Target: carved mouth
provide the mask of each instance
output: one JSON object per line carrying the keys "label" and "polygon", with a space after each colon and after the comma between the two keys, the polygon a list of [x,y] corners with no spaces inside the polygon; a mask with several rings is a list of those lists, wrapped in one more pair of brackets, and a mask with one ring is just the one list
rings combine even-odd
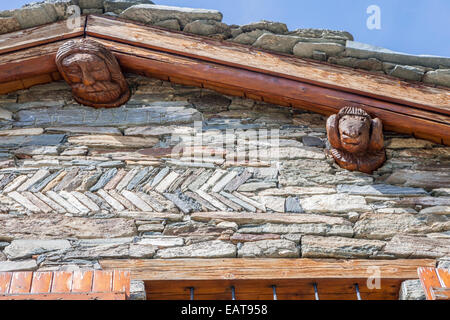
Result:
{"label": "carved mouth", "polygon": [[343,135],[342,138],[343,143],[350,145],[355,145],[355,146],[360,144],[360,143],[359,139],[352,138],[348,136]]}

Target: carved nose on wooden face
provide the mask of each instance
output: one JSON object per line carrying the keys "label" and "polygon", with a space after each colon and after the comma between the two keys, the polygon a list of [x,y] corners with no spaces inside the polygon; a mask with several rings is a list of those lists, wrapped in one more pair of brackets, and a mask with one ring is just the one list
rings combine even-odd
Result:
{"label": "carved nose on wooden face", "polygon": [[95,80],[87,69],[88,68],[82,67],[81,66],[82,74],[82,81],[85,86],[92,86],[95,82]]}
{"label": "carved nose on wooden face", "polygon": [[347,122],[344,126],[344,130],[342,130],[342,134],[343,138],[350,138],[354,139],[358,138],[362,135],[363,131],[363,126],[359,123],[355,123]]}

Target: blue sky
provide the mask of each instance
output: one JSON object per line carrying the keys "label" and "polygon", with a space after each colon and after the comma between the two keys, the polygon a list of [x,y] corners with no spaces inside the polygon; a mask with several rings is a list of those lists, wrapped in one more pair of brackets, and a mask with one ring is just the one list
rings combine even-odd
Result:
{"label": "blue sky", "polygon": [[[289,29],[304,28],[322,28],[348,31],[353,34],[355,40],[387,48],[392,50],[414,54],[426,54],[450,57],[450,0],[299,0],[152,0],[157,4],[199,8],[215,9],[221,11],[224,16],[223,22],[230,24],[243,24],[263,19],[287,23]],[[366,22],[370,15],[365,12],[370,5],[377,5],[381,11],[381,29],[368,30]],[[0,10],[17,8],[26,3],[32,2],[29,0],[2,0],[0,4]]]}

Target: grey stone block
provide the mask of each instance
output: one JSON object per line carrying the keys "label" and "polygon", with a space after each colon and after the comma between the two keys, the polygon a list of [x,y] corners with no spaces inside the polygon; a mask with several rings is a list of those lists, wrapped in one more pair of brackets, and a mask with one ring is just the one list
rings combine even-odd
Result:
{"label": "grey stone block", "polygon": [[3,34],[12,32],[17,31],[21,29],[21,27],[19,23],[15,17],[0,17],[0,34]]}
{"label": "grey stone block", "polygon": [[179,21],[182,28],[183,28],[190,22],[197,20],[211,20],[222,21],[222,15],[218,10],[197,9],[177,7],[158,5],[142,4],[130,7],[120,14],[121,17],[127,19],[138,21],[149,24],[154,24],[162,20],[175,19]]}
{"label": "grey stone block", "polygon": [[123,11],[132,6],[140,4],[153,4],[155,3],[149,0],[104,0],[103,4],[104,6],[105,12],[112,12],[116,14],[120,14]]}
{"label": "grey stone block", "polygon": [[317,50],[325,53],[329,56],[334,56],[339,54],[345,50],[344,46],[334,43],[323,43],[303,42],[299,42],[294,46],[293,51],[294,55],[307,58],[313,58],[314,51]]}
{"label": "grey stone block", "polygon": [[20,136],[2,137],[0,141],[0,147],[5,148],[15,148],[29,146],[54,146],[62,143],[65,139],[65,135],[57,134],[43,134],[36,136]]}
{"label": "grey stone block", "polygon": [[243,25],[240,27],[243,32],[249,32],[257,30],[266,30],[272,33],[279,34],[283,34],[289,31],[286,25],[287,24],[282,23],[263,20],[262,21],[250,23],[250,24]]}
{"label": "grey stone block", "polygon": [[204,36],[210,36],[216,34],[222,34],[226,37],[232,36],[231,35],[230,27],[224,23],[213,20],[198,20],[191,22],[186,25],[183,30],[184,32],[196,34]]}
{"label": "grey stone block", "polygon": [[337,188],[338,193],[344,193],[356,195],[373,196],[415,196],[426,195],[428,194],[424,189],[420,188],[403,187],[391,185],[383,184],[376,185],[367,185],[363,186],[353,185],[338,185]]}
{"label": "grey stone block", "polygon": [[393,70],[388,74],[402,79],[414,81],[421,81],[422,77],[423,77],[424,73],[423,69],[411,66],[396,65]]}
{"label": "grey stone block", "polygon": [[450,67],[450,58],[425,55],[413,55],[397,52],[387,49],[353,41],[347,41],[345,53],[347,57],[353,57],[361,59],[375,58],[385,62],[388,62],[403,65],[418,65],[433,68],[438,68],[441,66]]}
{"label": "grey stone block", "polygon": [[20,9],[14,10],[13,16],[18,22],[21,27],[21,29],[25,29],[57,21],[58,15],[55,9],[54,5],[47,3],[41,3],[28,6]]}
{"label": "grey stone block", "polygon": [[130,107],[126,107],[107,109],[97,109],[78,106],[72,106],[61,108],[41,108],[19,111],[16,115],[18,120],[13,124],[18,127],[31,126],[43,126],[47,127],[54,126],[76,126],[80,125],[89,126],[124,126],[154,124],[171,124],[188,123],[202,120],[202,115],[196,110],[192,108],[180,107],[160,107],[156,105],[152,106],[147,106],[135,108]]}
{"label": "grey stone block", "polygon": [[78,0],[78,6],[82,9],[103,9],[103,0]]}
{"label": "grey stone block", "polygon": [[30,260],[16,261],[0,261],[0,272],[5,272],[24,271],[32,271],[36,270],[38,266],[37,265],[36,260],[32,259],[28,259]]}
{"label": "grey stone block", "polygon": [[450,87],[450,69],[437,69],[439,70],[431,71],[427,72],[422,80],[426,83]]}
{"label": "grey stone block", "polygon": [[180,25],[177,19],[170,19],[166,20],[160,21],[154,24],[156,26],[157,26],[171,30],[178,31],[182,30],[181,29]]}
{"label": "grey stone block", "polygon": [[299,37],[282,35],[278,35],[267,33],[265,33],[257,39],[253,46],[263,49],[268,50],[285,53],[292,54],[293,49],[296,44],[301,40]]}
{"label": "grey stone block", "polygon": [[146,300],[146,293],[144,281],[138,280],[131,280],[130,287],[130,295],[129,300]]}

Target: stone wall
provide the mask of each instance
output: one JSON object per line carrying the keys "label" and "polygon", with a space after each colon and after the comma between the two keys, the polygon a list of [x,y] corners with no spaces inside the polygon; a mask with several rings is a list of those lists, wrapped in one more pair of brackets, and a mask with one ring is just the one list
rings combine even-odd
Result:
{"label": "stone wall", "polygon": [[236,25],[228,25],[222,22],[223,15],[218,10],[195,9],[155,5],[149,0],[45,0],[19,9],[0,12],[0,34],[7,33],[19,30],[57,21],[68,17],[67,6],[74,4],[80,6],[82,14],[105,14],[173,30],[205,36],[212,37],[219,40],[229,41],[285,54],[292,54],[299,57],[307,58],[392,76],[406,81],[421,82],[434,85],[450,87],[450,58],[442,57],[404,54],[362,43],[356,42],[351,34],[345,31],[339,31],[316,29],[306,29],[288,30],[285,23],[266,21],[261,21],[240,26]]}
{"label": "stone wall", "polygon": [[[327,144],[324,116],[246,99],[221,95],[205,89],[183,86],[133,75],[126,75],[134,95],[126,105],[116,109],[93,109],[76,104],[67,85],[63,81],[37,86],[0,97],[0,271],[35,270],[71,270],[81,268],[101,268],[97,260],[105,258],[121,259],[228,258],[324,258],[364,259],[429,258],[446,261],[450,255],[450,148],[404,135],[385,132],[388,161],[372,175],[346,171],[338,167],[324,152]],[[420,287],[416,281],[403,284],[402,299],[421,298]],[[280,139],[263,138],[266,131],[273,134],[278,133]],[[247,156],[240,158],[233,153],[246,150]],[[250,156],[257,151],[258,158],[251,161]],[[185,153],[175,152],[181,145]],[[271,152],[277,146],[277,155]]]}

